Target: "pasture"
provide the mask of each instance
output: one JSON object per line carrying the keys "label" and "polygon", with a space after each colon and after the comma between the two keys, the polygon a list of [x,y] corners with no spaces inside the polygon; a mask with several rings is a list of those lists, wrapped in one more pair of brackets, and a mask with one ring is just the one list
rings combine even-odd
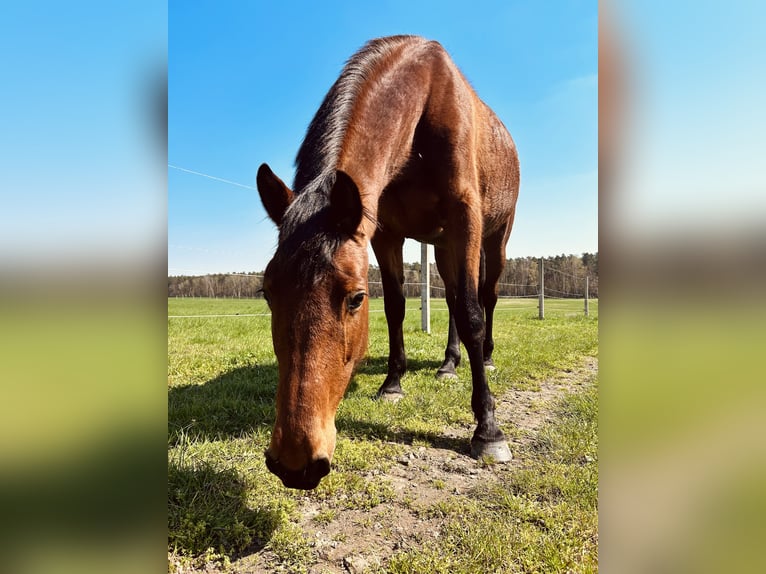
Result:
{"label": "pasture", "polygon": [[432,300],[432,334],[420,332],[419,300],[408,300],[404,329],[409,371],[402,383],[407,397],[395,404],[372,400],[386,373],[388,345],[382,298],[370,300],[370,339],[367,357],[349,386],[337,414],[338,441],[332,471],[313,492],[288,490],[266,468],[263,457],[273,424],[277,368],[272,349],[268,308],[263,300],[168,299],[168,514],[170,571],[229,570],[239,572],[595,572],[597,568],[597,405],[598,301],[590,301],[590,317],[583,317],[583,300],[546,300],[546,320],[537,319],[537,299],[502,299],[495,314],[495,371],[488,373],[501,427],[508,437],[514,460],[506,464],[472,460],[468,454],[473,424],[470,373],[464,352],[457,381],[437,381],[433,375],[443,359],[448,317],[444,300]]}

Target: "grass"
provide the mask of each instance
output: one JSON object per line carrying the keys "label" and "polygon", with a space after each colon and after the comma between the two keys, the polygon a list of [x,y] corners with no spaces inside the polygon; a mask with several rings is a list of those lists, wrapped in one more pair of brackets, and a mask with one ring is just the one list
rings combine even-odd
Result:
{"label": "grass", "polygon": [[[432,302],[432,335],[420,332],[419,301],[410,300],[404,326],[409,372],[402,382],[407,396],[395,405],[372,400],[385,375],[388,344],[382,300],[371,300],[369,355],[350,384],[337,416],[338,442],[332,472],[312,493],[288,490],[264,468],[263,457],[273,423],[277,370],[272,349],[268,309],[262,300],[169,299],[168,315],[254,315],[168,319],[168,446],[169,550],[177,562],[198,565],[215,558],[224,565],[230,559],[260,551],[269,552],[275,567],[296,572],[307,570],[318,558],[304,531],[302,509],[306,504],[323,506],[311,525],[322,528],[347,510],[369,511],[382,505],[408,506],[407,494],[397,494],[384,474],[408,446],[444,446],[443,428],[473,424],[470,406],[470,373],[466,360],[459,370],[459,380],[447,383],[434,378],[446,344],[447,316],[444,300]],[[596,399],[594,391],[573,396],[561,408],[557,425],[543,430],[520,471],[502,477],[502,484],[452,500],[449,486],[438,480],[432,485],[444,493],[447,512],[439,544],[394,555],[385,568],[388,572],[494,571],[535,571],[564,571],[567,564],[579,572],[595,570]],[[577,366],[585,355],[597,355],[598,301],[590,301],[591,317],[583,317],[581,301],[546,301],[546,321],[537,320],[536,300],[501,300],[495,317],[496,371],[490,373],[490,387],[497,396],[510,389],[535,390],[546,376]],[[450,445],[458,450],[468,445]]]}
{"label": "grass", "polygon": [[538,456],[528,462],[526,467],[472,492],[470,497],[437,502],[429,511],[448,520],[441,529],[441,544],[399,553],[393,556],[384,572],[400,574],[426,572],[451,573],[488,572],[572,572],[585,573],[597,571],[597,390],[594,386],[580,394],[568,395],[559,407],[560,420],[544,430],[545,438],[538,446]]}

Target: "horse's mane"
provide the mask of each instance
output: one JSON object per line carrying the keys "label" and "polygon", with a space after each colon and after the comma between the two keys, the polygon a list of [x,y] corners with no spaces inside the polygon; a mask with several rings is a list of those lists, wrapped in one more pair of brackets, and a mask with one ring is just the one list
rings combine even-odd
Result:
{"label": "horse's mane", "polygon": [[332,257],[342,238],[327,227],[327,208],[329,204],[329,192],[335,182],[338,159],[356,99],[375,68],[391,51],[404,43],[420,40],[417,36],[400,35],[371,40],[349,59],[338,78],[328,92],[309,126],[295,159],[296,171],[293,187],[295,198],[286,211],[280,227],[280,247],[275,257],[283,261],[300,256],[306,277],[312,276],[317,268],[331,264]]}
{"label": "horse's mane", "polygon": [[350,58],[344,67],[339,77],[328,92],[311,122],[295,159],[296,172],[293,188],[297,194],[325,187],[328,180],[333,184],[338,157],[354,105],[362,87],[380,60],[401,44],[418,40],[416,36],[399,35],[371,40]]}

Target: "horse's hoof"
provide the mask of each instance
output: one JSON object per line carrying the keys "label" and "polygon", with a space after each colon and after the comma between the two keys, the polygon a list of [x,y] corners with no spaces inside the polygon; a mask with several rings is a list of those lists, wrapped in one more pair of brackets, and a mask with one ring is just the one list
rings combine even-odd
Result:
{"label": "horse's hoof", "polygon": [[493,362],[492,359],[489,359],[484,362],[485,371],[495,371],[496,367]]}
{"label": "horse's hoof", "polygon": [[404,393],[400,392],[379,392],[376,397],[379,400],[387,402],[396,403],[404,397]]}
{"label": "horse's hoof", "polygon": [[442,380],[457,380],[458,376],[454,370],[444,369],[439,369],[436,374],[436,378]]}
{"label": "horse's hoof", "polygon": [[513,457],[506,441],[504,440],[486,443],[488,442],[473,440],[471,442],[471,457],[478,459],[485,458],[490,458],[495,462],[507,462],[511,461]]}

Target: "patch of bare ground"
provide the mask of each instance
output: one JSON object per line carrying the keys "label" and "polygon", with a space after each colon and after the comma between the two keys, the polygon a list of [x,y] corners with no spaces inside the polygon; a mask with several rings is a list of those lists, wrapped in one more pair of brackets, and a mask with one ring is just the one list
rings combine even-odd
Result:
{"label": "patch of bare ground", "polygon": [[[305,569],[309,574],[332,573],[343,574],[376,571],[385,566],[392,555],[401,550],[422,548],[440,538],[441,528],[450,510],[459,510],[461,500],[470,497],[474,488],[496,481],[504,474],[521,468],[541,427],[553,420],[556,400],[566,393],[577,392],[593,382],[598,366],[598,358],[588,357],[575,369],[564,371],[540,382],[538,390],[512,390],[497,398],[496,415],[507,435],[514,458],[510,463],[494,465],[472,459],[469,454],[469,441],[474,425],[446,429],[431,446],[406,445],[404,452],[387,471],[374,470],[366,474],[367,480],[385,480],[393,487],[393,500],[368,509],[344,509],[333,501],[304,501],[301,509],[302,521],[300,525],[314,551],[316,562]],[[266,549],[231,562],[230,572],[244,573],[291,572],[291,568],[279,565],[274,555]]]}

